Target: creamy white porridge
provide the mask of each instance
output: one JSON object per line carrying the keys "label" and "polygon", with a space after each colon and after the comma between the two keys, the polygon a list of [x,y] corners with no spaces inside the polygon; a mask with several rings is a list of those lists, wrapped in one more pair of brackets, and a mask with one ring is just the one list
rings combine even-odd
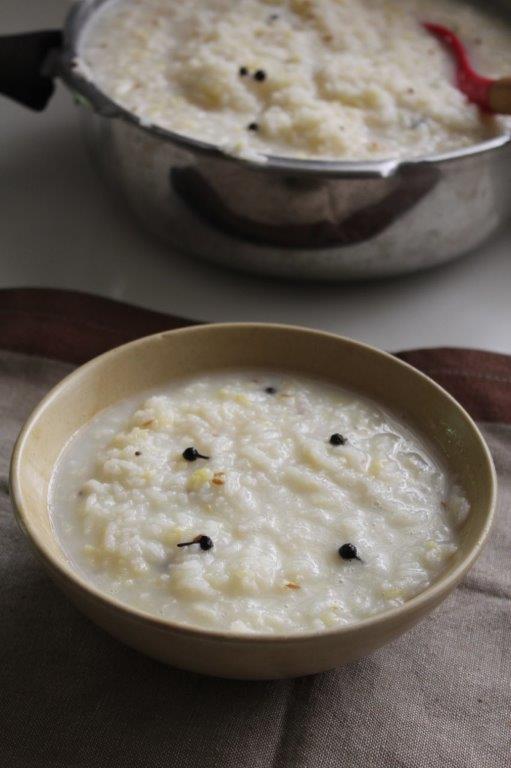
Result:
{"label": "creamy white porridge", "polygon": [[511,74],[511,29],[499,18],[460,0],[185,0],[111,0],[90,22],[81,40],[79,65],[107,94],[144,121],[217,145],[227,152],[257,159],[269,154],[310,158],[368,159],[431,154],[477,143],[505,130],[505,121],[487,116],[465,98],[455,86],[453,66],[447,52],[422,27],[423,20],[446,24],[458,32],[468,45],[476,65],[488,76]]}
{"label": "creamy white porridge", "polygon": [[189,625],[248,633],[290,633],[324,629],[355,622],[402,603],[430,585],[447,566],[458,545],[458,532],[469,511],[467,501],[440,461],[422,441],[395,418],[370,401],[327,383],[270,371],[222,372],[179,382],[119,404],[103,412],[74,437],[59,460],[50,491],[51,516],[60,541],[73,566],[99,588],[149,613]]}

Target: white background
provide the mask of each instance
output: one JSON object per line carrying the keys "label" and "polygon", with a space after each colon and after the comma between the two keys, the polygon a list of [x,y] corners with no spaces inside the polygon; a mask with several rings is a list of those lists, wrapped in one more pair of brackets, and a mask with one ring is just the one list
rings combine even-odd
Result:
{"label": "white background", "polygon": [[[437,270],[395,280],[354,286],[291,284],[236,274],[169,252],[167,247],[139,231],[122,208],[106,192],[90,166],[82,144],[76,112],[68,94],[61,85],[46,113],[34,114],[0,97],[0,287],[25,286],[46,286],[84,290],[159,310],[207,320],[259,320],[300,324],[336,331],[391,350],[440,345],[472,346],[511,353],[511,264],[510,243],[511,229],[485,246],[483,251]],[[0,0],[0,33],[60,26],[69,4],[66,0]]]}

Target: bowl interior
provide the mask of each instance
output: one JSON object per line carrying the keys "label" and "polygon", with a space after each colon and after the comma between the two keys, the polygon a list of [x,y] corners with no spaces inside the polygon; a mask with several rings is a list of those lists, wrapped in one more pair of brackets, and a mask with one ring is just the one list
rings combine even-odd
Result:
{"label": "bowl interior", "polygon": [[205,326],[163,333],[128,344],[91,361],[60,383],[35,410],[21,434],[13,458],[11,481],[14,501],[21,523],[38,549],[53,566],[70,574],[72,570],[52,530],[47,501],[49,485],[55,463],[61,451],[73,434],[101,410],[122,399],[175,378],[227,367],[256,366],[295,370],[308,375],[325,378],[376,400],[407,422],[433,444],[463,487],[471,505],[471,512],[462,532],[461,545],[443,579],[477,554],[490,525],[495,495],[495,481],[492,460],[480,433],[463,409],[434,382],[393,357],[361,344],[329,334],[282,326],[236,325]]}

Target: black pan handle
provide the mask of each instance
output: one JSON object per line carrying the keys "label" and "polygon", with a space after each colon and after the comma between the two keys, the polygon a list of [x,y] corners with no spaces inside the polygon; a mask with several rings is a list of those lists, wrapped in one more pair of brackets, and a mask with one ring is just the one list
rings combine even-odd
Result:
{"label": "black pan handle", "polygon": [[48,30],[39,32],[0,36],[0,93],[36,111],[41,111],[45,108],[53,93],[55,88],[52,75],[46,67],[50,54],[53,50],[61,49],[63,39],[62,32],[57,30]]}

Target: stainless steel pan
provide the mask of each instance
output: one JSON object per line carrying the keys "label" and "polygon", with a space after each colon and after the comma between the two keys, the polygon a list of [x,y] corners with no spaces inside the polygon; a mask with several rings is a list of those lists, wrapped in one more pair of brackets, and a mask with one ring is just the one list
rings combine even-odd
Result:
{"label": "stainless steel pan", "polygon": [[46,32],[0,39],[0,91],[35,109],[43,109],[52,93],[56,76],[66,83],[81,108],[86,136],[105,178],[147,227],[179,250],[243,270],[298,279],[347,280],[396,275],[444,263],[481,245],[508,217],[511,210],[510,136],[502,136],[470,148],[441,155],[404,161],[347,162],[303,161],[272,157],[263,165],[225,155],[214,147],[144,123],[102,94],[76,67],[76,53],[80,34],[90,17],[105,0],[83,0],[73,5],[62,32]]}

